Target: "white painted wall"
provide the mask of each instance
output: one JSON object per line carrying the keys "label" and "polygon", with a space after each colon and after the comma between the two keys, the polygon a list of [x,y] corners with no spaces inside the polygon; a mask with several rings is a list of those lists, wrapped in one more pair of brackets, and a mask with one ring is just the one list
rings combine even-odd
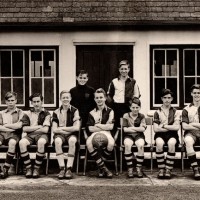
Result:
{"label": "white painted wall", "polygon": [[22,32],[24,33],[16,32],[12,33],[6,32],[7,33],[0,32],[0,45],[16,46],[47,45],[59,45],[59,92],[65,89],[69,89],[75,85],[76,81],[75,77],[76,61],[76,45],[80,43],[99,43],[97,44],[106,43],[121,43],[126,44],[135,43],[133,55],[134,77],[136,79],[141,91],[142,111],[146,115],[150,108],[150,79],[150,63],[149,46],[152,44],[200,44],[200,31],[107,31],[93,32],[87,31],[89,32],[54,32],[50,33],[46,32]]}

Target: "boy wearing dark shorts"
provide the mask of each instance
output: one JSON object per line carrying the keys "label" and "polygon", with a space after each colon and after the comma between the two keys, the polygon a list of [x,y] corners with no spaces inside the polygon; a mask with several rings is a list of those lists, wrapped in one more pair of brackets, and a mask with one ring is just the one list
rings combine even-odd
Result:
{"label": "boy wearing dark shorts", "polygon": [[[156,151],[156,155],[158,166],[159,171],[158,176],[159,179],[165,178],[170,179],[171,177],[171,172],[173,168],[174,164],[175,152],[175,148],[179,143],[178,131],[180,126],[180,116],[177,111],[176,109],[171,106],[171,103],[173,99],[173,93],[168,89],[164,89],[162,90],[161,99],[163,103],[163,104],[154,114],[154,121],[153,126],[155,134],[154,141],[155,139]],[[164,145],[168,145],[168,150],[166,158],[166,163],[165,161],[163,147]]]}
{"label": "boy wearing dark shorts", "polygon": [[191,87],[191,95],[193,99],[193,102],[189,105],[184,108],[182,114],[182,125],[185,132],[184,135],[184,140],[185,142],[187,155],[192,168],[194,173],[194,179],[199,180],[200,180],[199,166],[198,165],[196,157],[196,153],[194,149],[194,145],[199,145],[200,143],[200,96],[200,85],[198,84],[196,84]]}
{"label": "boy wearing dark shorts", "polygon": [[[70,105],[71,97],[71,95],[69,91],[63,90],[60,94],[60,100],[62,104],[60,108],[56,109],[53,114],[52,125],[52,127],[54,135],[54,141],[56,153],[57,158],[60,170],[58,177],[60,179],[66,178],[69,179],[73,178],[72,169],[74,161],[77,139],[77,134],[80,128],[80,118],[78,109]],[[65,165],[64,156],[62,148],[63,143],[64,144],[68,144],[69,146],[68,154],[68,158],[66,166]]]}
{"label": "boy wearing dark shorts", "polygon": [[132,145],[134,144],[138,147],[138,152],[136,158],[137,163],[136,166],[137,176],[142,179],[143,175],[142,169],[144,158],[144,153],[145,137],[143,132],[145,131],[146,127],[145,116],[139,112],[141,108],[141,103],[139,99],[135,97],[131,100],[130,104],[130,108],[131,112],[123,114],[123,118],[127,121],[127,127],[124,127],[124,142],[125,150],[124,154],[128,170],[128,174],[127,174],[129,178],[133,178],[134,177],[133,172],[133,160]]}
{"label": "boy wearing dark shorts", "polygon": [[[45,155],[45,145],[48,144],[50,138],[50,134],[51,116],[49,112],[42,107],[43,103],[43,97],[40,93],[35,93],[28,98],[33,106],[33,108],[26,113],[23,117],[21,121],[22,121],[23,131],[28,134],[20,140],[19,145],[22,159],[26,168],[26,175],[25,173],[26,178],[38,178],[40,175],[39,170],[42,164],[43,159]],[[37,144],[37,149],[35,162],[33,172],[31,163],[30,156],[27,150],[27,146],[33,144]]]}
{"label": "boy wearing dark shorts", "polygon": [[6,159],[2,170],[0,174],[0,178],[7,178],[8,176],[8,171],[15,155],[16,150],[16,146],[18,143],[21,137],[22,131],[22,122],[20,121],[23,116],[23,112],[22,110],[17,108],[16,106],[17,100],[17,93],[13,92],[7,92],[5,96],[5,102],[7,106],[7,108],[6,109],[1,111],[0,114],[0,145],[8,145],[8,151],[6,155]]}

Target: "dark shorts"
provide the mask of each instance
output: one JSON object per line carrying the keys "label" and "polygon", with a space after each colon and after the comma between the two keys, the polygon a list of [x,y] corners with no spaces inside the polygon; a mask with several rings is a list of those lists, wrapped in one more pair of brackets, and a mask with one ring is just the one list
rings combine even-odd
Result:
{"label": "dark shorts", "polygon": [[134,141],[135,142],[140,139],[143,139],[145,142],[145,136],[143,132],[139,132],[135,133],[126,133],[125,137],[124,135],[124,141],[127,137],[128,138]]}
{"label": "dark shorts", "polygon": [[68,144],[69,139],[73,136],[74,138],[75,136],[77,140],[77,136],[74,134],[69,135],[61,134],[55,134],[54,137],[54,142],[56,138],[60,138],[62,141],[63,145],[66,144]]}
{"label": "dark shorts", "polygon": [[30,143],[30,145],[35,144],[37,144],[38,140],[41,138],[45,139],[47,144],[49,143],[49,138],[47,134],[26,134],[28,135],[23,138],[27,139]]}
{"label": "dark shorts", "polygon": [[10,139],[14,139],[16,142],[17,144],[19,141],[21,136],[20,136],[14,132],[10,133],[6,132],[1,132],[0,135],[0,140],[3,145],[8,145]]}
{"label": "dark shorts", "polygon": [[177,142],[176,141],[176,146],[178,146],[180,142],[179,141],[179,137],[177,132],[175,131],[170,131],[166,132],[157,132],[154,137],[154,141],[155,140],[158,138],[162,138],[166,146],[168,142],[171,138],[175,138]]}
{"label": "dark shorts", "polygon": [[200,131],[198,130],[191,130],[189,131],[185,131],[184,136],[184,137],[188,136],[192,137],[195,143],[194,145],[200,145]]}

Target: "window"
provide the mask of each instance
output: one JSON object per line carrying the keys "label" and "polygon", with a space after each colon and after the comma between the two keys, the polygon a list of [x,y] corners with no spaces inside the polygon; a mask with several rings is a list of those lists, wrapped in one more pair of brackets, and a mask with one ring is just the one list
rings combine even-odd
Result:
{"label": "window", "polygon": [[30,48],[24,47],[7,49],[3,47],[0,47],[0,90],[1,88],[0,97],[0,105],[5,107],[5,102],[4,98],[6,91],[13,91],[17,92],[18,96],[18,103],[17,105],[24,108],[28,108],[30,105],[28,98],[30,95],[36,92],[42,94],[44,98],[44,107],[58,107],[58,100],[56,99],[57,93],[57,59],[58,49],[57,47],[51,48]]}
{"label": "window", "polygon": [[151,94],[153,94],[150,99],[151,105],[151,109],[155,109],[161,105],[162,103],[160,96],[162,88],[167,88],[172,90],[174,94],[174,99],[172,103],[173,106],[182,109],[183,107],[191,102],[190,87],[196,83],[200,84],[200,46],[196,45],[195,46],[189,45],[151,45],[150,48],[151,57],[150,55],[151,70],[150,68],[151,74],[150,78],[151,88]]}

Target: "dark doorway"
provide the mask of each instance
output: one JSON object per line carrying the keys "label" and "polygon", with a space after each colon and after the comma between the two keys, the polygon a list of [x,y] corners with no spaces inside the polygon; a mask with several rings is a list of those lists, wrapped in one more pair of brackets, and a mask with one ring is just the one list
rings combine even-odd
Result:
{"label": "dark doorway", "polygon": [[107,91],[109,83],[110,83],[112,79],[118,76],[118,65],[121,60],[125,59],[129,60],[130,64],[130,76],[132,76],[133,72],[133,46],[131,45],[81,45],[76,47],[76,70],[84,69],[88,71],[89,75],[89,79],[88,84],[95,88],[96,89],[101,87]]}

